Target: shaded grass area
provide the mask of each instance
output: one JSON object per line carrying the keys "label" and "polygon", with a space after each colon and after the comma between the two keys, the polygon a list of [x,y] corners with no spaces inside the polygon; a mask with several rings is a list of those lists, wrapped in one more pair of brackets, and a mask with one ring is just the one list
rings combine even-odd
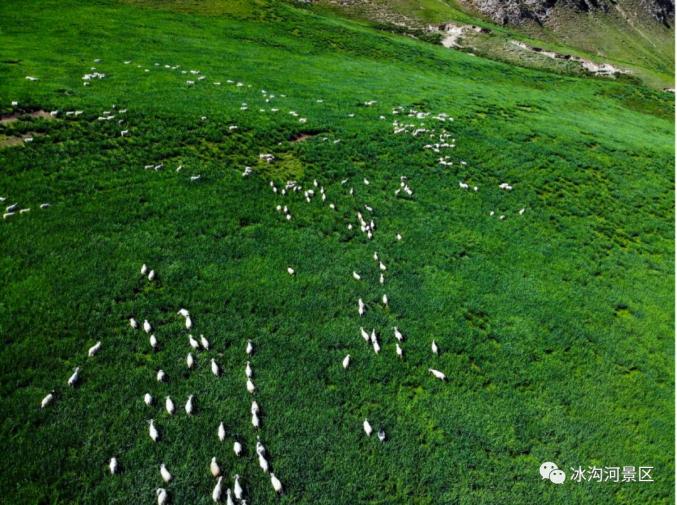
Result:
{"label": "shaded grass area", "polygon": [[[0,134],[45,133],[24,146],[0,149],[0,195],[33,210],[0,223],[1,266],[0,444],[7,457],[0,462],[0,491],[9,503],[151,503],[163,460],[177,477],[168,487],[174,503],[210,503],[209,459],[216,455],[228,476],[240,473],[251,503],[276,503],[270,484],[251,456],[256,439],[248,420],[249,397],[244,388],[245,341],[253,338],[258,351],[252,359],[262,414],[261,436],[287,492],[281,503],[661,503],[673,500],[673,340],[674,212],[672,100],[640,86],[563,77],[508,66],[373,31],[361,26],[272,3],[223,2],[196,3],[203,12],[172,12],[190,7],[172,2],[124,3],[25,2],[20,10],[0,6],[0,109],[9,111],[12,99],[24,110],[84,109],[78,119],[24,119],[1,127]],[[452,114],[448,127],[457,140],[453,167],[443,168],[422,146],[427,140],[392,134],[392,106]],[[559,487],[540,482],[538,466],[547,459],[564,466],[655,465],[654,484],[568,484]],[[270,192],[269,179],[281,184],[291,176],[307,187],[318,178],[338,212],[295,195],[282,198]],[[197,370],[186,371],[187,338],[175,311],[183,305],[194,315],[195,333],[209,337],[213,350],[199,354]],[[141,402],[147,390],[160,400],[169,393],[179,405],[195,393],[198,414],[170,416]],[[365,202],[373,206],[379,227],[372,243],[344,225]],[[244,441],[247,457],[238,460],[215,436],[219,421]],[[146,336],[128,328],[128,317],[153,321],[161,350],[151,354]],[[382,309],[373,250],[388,264],[386,285],[391,307]],[[380,330],[384,351],[376,357],[359,338],[359,325]],[[390,437],[383,446],[360,431],[365,416]],[[391,329],[396,324],[406,333],[404,363],[396,359]],[[208,78],[188,88],[185,76],[164,64],[199,70]],[[401,174],[409,177],[415,197],[394,199]],[[81,387],[68,390],[64,381],[75,366],[83,366]],[[157,270],[158,280],[150,285],[136,274],[142,262]],[[155,417],[164,439],[152,445],[145,420]],[[94,66],[108,76],[85,87],[80,77]],[[116,478],[106,475],[105,462],[117,454],[123,471]],[[96,119],[114,104],[129,111],[110,122]],[[39,411],[39,400],[54,387],[58,398],[48,410]],[[426,372],[429,365],[446,371],[449,383],[434,382]],[[371,306],[364,321],[358,321],[355,304],[360,296]],[[223,376],[216,380],[207,370],[212,356],[224,366]],[[88,361],[85,349],[102,339],[102,352]],[[274,209],[286,203],[295,217],[288,223]],[[480,186],[477,193],[458,190],[459,179]],[[157,367],[168,372],[168,384],[154,382]],[[271,165],[258,164],[259,153],[275,154]],[[346,352],[354,357],[348,372],[339,366]],[[437,358],[428,351],[434,337],[443,351]],[[345,178],[357,191],[352,199],[340,183]],[[507,180],[516,188],[505,194],[496,187]],[[320,133],[299,143],[293,139],[307,131]],[[491,209],[508,216],[504,222],[488,217]],[[362,272],[364,282],[352,282],[351,270]],[[240,175],[246,165],[256,167],[251,178]],[[144,165],[161,163],[163,171],[145,170]],[[277,96],[268,104],[260,89]],[[309,119],[303,125],[289,110]]]}

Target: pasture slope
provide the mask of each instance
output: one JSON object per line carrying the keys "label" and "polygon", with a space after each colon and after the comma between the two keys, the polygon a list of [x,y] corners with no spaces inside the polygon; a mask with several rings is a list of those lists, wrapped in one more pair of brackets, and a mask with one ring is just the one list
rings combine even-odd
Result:
{"label": "pasture slope", "polygon": [[[323,504],[667,504],[674,501],[673,306],[674,252],[673,97],[629,82],[565,76],[505,65],[274,1],[25,1],[0,3],[0,115],[20,114],[0,124],[0,197],[24,210],[0,221],[0,454],[0,502],[11,504],[153,504],[156,488],[165,486],[174,504],[211,504],[210,459],[216,455],[229,485],[238,473],[250,503]],[[654,483],[571,482],[558,486],[539,479],[538,466],[549,459],[562,466],[653,466]],[[262,424],[258,432],[286,492],[278,498],[256,461],[244,372],[246,339],[256,346],[252,361]],[[210,351],[195,352],[196,369],[186,369],[187,333],[176,311],[183,306],[191,311],[194,333],[210,339]],[[153,323],[160,349],[152,353],[146,333],[128,326],[130,316]],[[306,202],[301,192],[280,193],[289,179],[310,190],[315,179],[325,189]],[[360,338],[359,326],[377,329],[382,349],[378,355]],[[388,435],[384,444],[362,432],[364,418]],[[371,241],[358,229],[357,211],[377,226]],[[404,359],[396,358],[392,326],[404,333]],[[190,418],[182,411],[187,395],[195,394],[197,412]],[[178,414],[169,417],[162,407],[166,394],[176,401]],[[164,485],[157,470],[164,461],[175,479]],[[153,283],[138,274],[143,262],[158,273]],[[147,436],[151,417],[162,432],[157,444]],[[246,455],[237,459],[231,448],[234,437],[243,441]],[[121,472],[111,477],[106,466],[112,455],[119,459]],[[66,379],[80,365],[80,385],[68,388]],[[219,379],[208,371],[212,357],[223,367]],[[413,193],[395,195],[403,175]],[[55,400],[43,410],[39,401],[54,388]],[[220,421],[228,431],[224,444],[215,435]],[[427,372],[431,366],[449,378],[441,383]],[[86,350],[99,340],[102,350],[89,359]],[[382,286],[375,251],[387,268]],[[368,305],[364,317],[357,316],[358,297]],[[142,403],[146,391],[157,399],[151,408]],[[167,372],[167,383],[154,380],[159,368]],[[349,352],[353,361],[346,371],[340,364]],[[83,85],[84,74],[105,73]],[[29,112],[59,111],[55,118]],[[288,206],[290,221],[276,206]],[[430,353],[433,338],[442,352]]]}

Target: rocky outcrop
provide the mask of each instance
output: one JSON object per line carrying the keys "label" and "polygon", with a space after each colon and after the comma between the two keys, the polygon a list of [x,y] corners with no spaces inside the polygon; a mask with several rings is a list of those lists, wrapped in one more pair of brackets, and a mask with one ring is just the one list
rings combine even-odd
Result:
{"label": "rocky outcrop", "polygon": [[[576,12],[586,13],[591,12],[607,12],[620,0],[465,0],[463,1],[496,23],[517,25],[529,21],[534,21],[543,25],[549,18],[555,8],[566,8]],[[647,16],[671,27],[674,23],[674,0],[640,0],[640,7]]]}

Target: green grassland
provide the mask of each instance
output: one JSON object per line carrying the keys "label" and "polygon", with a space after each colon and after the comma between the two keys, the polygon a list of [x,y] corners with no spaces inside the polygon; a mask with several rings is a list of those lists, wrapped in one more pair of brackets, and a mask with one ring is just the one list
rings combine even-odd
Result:
{"label": "green grassland", "polygon": [[[632,83],[566,76],[512,66],[373,30],[361,24],[270,1],[24,1],[0,4],[0,114],[19,112],[25,116],[0,126],[0,195],[32,211],[0,221],[0,334],[0,502],[10,504],[153,504],[163,461],[176,477],[167,487],[174,503],[211,504],[210,458],[216,456],[228,478],[239,472],[251,504],[666,504],[674,501],[674,287],[673,97]],[[547,459],[569,466],[654,466],[654,483],[541,482],[537,467]],[[429,128],[447,128],[457,143],[445,168],[424,145],[431,139],[393,133],[392,120],[419,122],[391,112],[396,107],[453,116],[454,122],[424,121]],[[262,415],[261,436],[286,493],[278,499],[256,461],[243,371],[247,338],[257,345],[252,361]],[[195,333],[209,337],[212,350],[199,353],[196,371],[186,370],[187,336],[176,311],[182,306],[192,311]],[[292,177],[306,188],[317,178],[336,207],[270,191]],[[378,228],[372,241],[345,226],[366,203],[373,207]],[[182,413],[173,416],[142,403],[143,393],[174,397]],[[129,328],[128,317],[153,321],[161,350],[151,353],[146,334]],[[359,337],[360,325],[380,331],[383,350],[376,356]],[[361,431],[365,416],[389,435],[384,445]],[[404,360],[396,359],[391,327],[397,325],[406,335]],[[148,438],[146,420],[153,417],[164,435],[156,445]],[[187,87],[182,70],[199,69],[207,79]],[[374,250],[388,266],[385,286],[379,286]],[[158,271],[157,281],[150,283],[137,273],[143,262]],[[401,176],[407,176],[414,196],[395,197]],[[82,76],[93,67],[107,76],[83,87]],[[197,415],[182,414],[186,395],[196,394]],[[237,459],[230,448],[235,435],[244,441],[246,457]],[[65,382],[75,366],[81,366],[81,385],[70,389]],[[63,111],[55,120],[25,115],[38,109]],[[112,477],[105,466],[112,455],[119,457],[122,473]],[[225,369],[218,380],[209,371],[209,358],[216,358]],[[55,388],[55,403],[41,411],[40,399]],[[358,296],[370,306],[362,321],[356,313]],[[445,371],[448,382],[434,381],[427,367]],[[228,443],[219,444],[215,429],[223,420]],[[287,222],[274,207],[287,204],[294,218]],[[34,142],[11,146],[8,140],[31,134]],[[92,359],[86,350],[100,339],[103,349]],[[155,382],[157,368],[167,371],[168,383]],[[438,357],[429,352],[433,337],[443,350]],[[478,192],[460,190],[459,180],[479,187]],[[346,353],[354,358],[348,371],[340,367]],[[273,153],[274,163],[259,162],[260,153]],[[104,110],[116,115],[113,121],[97,121]],[[387,309],[377,303],[384,291],[391,301]],[[514,185],[511,193],[497,189],[503,181]],[[145,170],[144,165],[161,163],[164,170]],[[266,104],[262,88],[276,97]]]}

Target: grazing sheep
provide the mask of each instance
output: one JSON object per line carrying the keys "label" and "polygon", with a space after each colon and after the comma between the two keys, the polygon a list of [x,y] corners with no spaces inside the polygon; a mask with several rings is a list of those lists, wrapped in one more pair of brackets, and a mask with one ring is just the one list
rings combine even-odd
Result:
{"label": "grazing sheep", "polygon": [[157,488],[159,489],[156,489],[157,500],[157,504],[160,505],[165,505],[167,504],[169,500],[169,496],[166,490],[162,488]]}
{"label": "grazing sheep", "polygon": [[233,445],[233,450],[236,456],[240,456],[242,452],[242,446],[240,442],[236,440]]}
{"label": "grazing sheep", "polygon": [[256,448],[256,452],[258,455],[265,456],[266,452],[266,450],[262,443],[261,442],[259,437],[257,436]]}
{"label": "grazing sheep", "polygon": [[384,306],[388,306],[388,298],[386,294],[383,294],[382,299],[382,301]]}
{"label": "grazing sheep", "polygon": [[255,428],[259,428],[260,426],[260,421],[258,415],[255,413],[253,413],[251,417],[251,422],[253,427]]}
{"label": "grazing sheep", "polygon": [[219,477],[215,486],[212,492],[212,498],[215,503],[217,503],[221,501],[222,495],[222,477]]}
{"label": "grazing sheep", "polygon": [[245,370],[245,374],[247,378],[252,378],[253,376],[253,371],[250,365],[250,363],[248,360],[246,363]]}
{"label": "grazing sheep", "polygon": [[159,382],[164,382],[166,379],[166,375],[164,371],[160,369],[157,373],[156,376],[156,380]]}
{"label": "grazing sheep", "polygon": [[194,367],[194,359],[192,353],[191,354],[190,351],[186,357],[186,363],[188,368],[191,369]]}
{"label": "grazing sheep", "polygon": [[351,358],[350,354],[349,353],[348,355],[346,355],[342,362],[342,365],[344,369],[347,369],[349,366]]}
{"label": "grazing sheep", "polygon": [[353,271],[352,275],[355,280],[360,280],[361,278],[361,277],[357,272]]}
{"label": "grazing sheep", "polygon": [[393,329],[395,338],[400,342],[404,341],[403,340],[403,336],[401,332],[399,331],[398,327],[394,327]]}
{"label": "grazing sheep", "polygon": [[396,353],[401,359],[403,356],[403,351],[399,344],[400,343],[396,343]]}
{"label": "grazing sheep", "polygon": [[150,322],[149,324],[148,320],[144,320],[143,325],[143,329],[147,334],[151,332],[152,328]]}
{"label": "grazing sheep", "polygon": [[175,411],[175,406],[170,396],[167,396],[165,402],[165,408],[167,412],[169,415],[173,415]]}
{"label": "grazing sheep", "polygon": [[118,462],[116,458],[112,457],[109,462],[109,470],[112,475],[115,475],[118,471]]}
{"label": "grazing sheep", "polygon": [[429,372],[435,377],[440,380],[445,381],[446,379],[446,375],[442,372],[438,370],[430,368],[429,367]]}
{"label": "grazing sheep", "polygon": [[188,331],[189,330],[192,328],[192,319],[189,317],[191,316],[186,316],[185,319],[185,327]]}
{"label": "grazing sheep", "polygon": [[234,480],[234,482],[233,491],[236,499],[241,500],[243,496],[243,490],[240,484],[239,479],[240,478],[238,474],[236,474]]}
{"label": "grazing sheep", "polygon": [[439,349],[434,339],[432,342],[431,349],[433,353],[433,354],[438,355],[439,353]]}
{"label": "grazing sheep", "polygon": [[218,427],[217,431],[217,435],[220,441],[223,442],[225,439],[226,434],[225,429],[223,422],[221,422]]}
{"label": "grazing sheep", "polygon": [[209,350],[210,345],[208,340],[201,334],[200,337],[200,343],[202,347],[206,350]]}
{"label": "grazing sheep", "polygon": [[141,268],[140,271],[141,275],[145,276],[147,274],[148,270],[148,268],[146,264],[144,263]]}
{"label": "grazing sheep", "polygon": [[281,494],[283,490],[282,485],[280,481],[275,475],[274,473],[271,473],[271,483],[276,493]]}
{"label": "grazing sheep", "polygon": [[177,313],[179,315],[183,316],[184,318],[189,317],[189,311],[186,309],[185,308],[181,308]]}
{"label": "grazing sheep", "polygon": [[370,424],[366,418],[363,423],[363,429],[367,436],[369,436],[371,435],[373,430]]}
{"label": "grazing sheep", "polygon": [[358,300],[358,312],[360,316],[363,316],[366,310],[365,305],[362,299],[360,297]]}
{"label": "grazing sheep", "polygon": [[195,340],[193,336],[190,333],[188,336],[189,344],[193,349],[198,350],[200,347],[200,345],[197,340]]}
{"label": "grazing sheep", "polygon": [[172,480],[173,476],[171,474],[167,469],[164,463],[163,462],[160,466],[160,472],[161,476],[164,481],[164,482],[168,483]]}
{"label": "grazing sheep", "polygon": [[89,348],[88,353],[88,357],[93,357],[100,349],[102,344],[101,341],[97,341],[96,344]]}
{"label": "grazing sheep", "polygon": [[129,321],[130,327],[133,329],[137,329],[138,327],[138,322],[134,319],[136,318],[130,318]]}
{"label": "grazing sheep", "polygon": [[157,350],[158,346],[158,342],[157,339],[154,334],[151,334],[149,338],[149,342],[153,350]]}
{"label": "grazing sheep", "polygon": [[386,435],[384,430],[382,428],[377,434],[379,441],[383,443],[386,439]]}
{"label": "grazing sheep", "polygon": [[79,373],[80,367],[76,367],[73,373],[69,378],[67,382],[69,386],[75,386],[79,379]]}
{"label": "grazing sheep", "polygon": [[294,275],[295,271],[292,267],[288,267],[287,270],[288,274],[290,275]]}
{"label": "grazing sheep", "polygon": [[160,436],[158,431],[154,424],[154,420],[152,418],[149,422],[149,435],[151,439],[155,442],[157,442]]}
{"label": "grazing sheep", "polygon": [[153,398],[151,394],[150,393],[146,393],[144,396],[144,402],[147,406],[151,406],[153,403]]}
{"label": "grazing sheep", "polygon": [[252,380],[251,379],[247,379],[246,386],[247,391],[251,394],[253,394],[254,393],[256,389],[254,384]]}
{"label": "grazing sheep", "polygon": [[252,355],[254,351],[254,349],[253,344],[251,340],[249,340],[248,339],[246,348],[246,352],[248,355]]}
{"label": "grazing sheep", "polygon": [[216,457],[212,457],[210,464],[210,470],[213,476],[215,477],[219,477],[221,473],[221,470],[216,460]]}
{"label": "grazing sheep", "polygon": [[211,371],[214,376],[218,377],[220,374],[220,368],[219,366],[214,359],[211,359]]}
{"label": "grazing sheep", "polygon": [[148,275],[148,277],[147,277],[149,281],[153,281],[155,278],[156,274],[154,270],[151,270]]}
{"label": "grazing sheep", "polygon": [[362,338],[366,341],[364,342],[368,342],[370,341],[370,337],[369,333],[365,331],[363,327],[360,327],[360,331]]}
{"label": "grazing sheep", "polygon": [[262,454],[258,454],[258,457],[259,465],[264,472],[268,474],[269,468],[269,464],[265,457]]}
{"label": "grazing sheep", "polygon": [[41,408],[43,408],[43,409],[51,403],[54,399],[54,391],[52,391],[43,398],[41,402]]}
{"label": "grazing sheep", "polygon": [[188,416],[192,415],[194,411],[194,403],[193,401],[194,395],[189,395],[189,396],[185,405],[185,411]]}

